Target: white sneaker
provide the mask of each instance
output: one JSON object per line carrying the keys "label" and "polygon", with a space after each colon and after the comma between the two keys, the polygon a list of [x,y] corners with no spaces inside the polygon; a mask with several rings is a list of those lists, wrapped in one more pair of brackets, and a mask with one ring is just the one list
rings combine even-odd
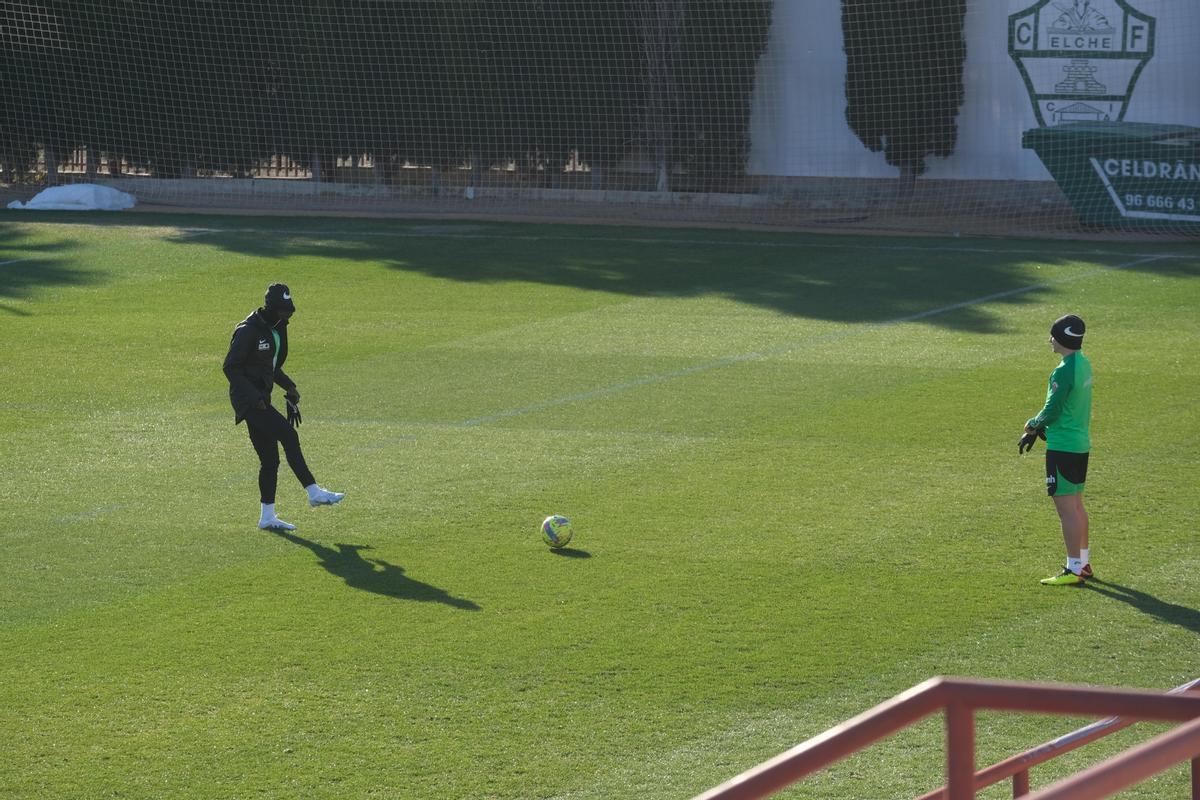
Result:
{"label": "white sneaker", "polygon": [[308,490],[310,506],[329,505],[336,504],[344,498],[344,493],[333,492],[314,484],[314,486]]}
{"label": "white sneaker", "polygon": [[263,530],[280,531],[289,531],[296,530],[296,526],[285,521],[281,520],[276,517],[269,518],[271,519],[260,520],[258,527]]}

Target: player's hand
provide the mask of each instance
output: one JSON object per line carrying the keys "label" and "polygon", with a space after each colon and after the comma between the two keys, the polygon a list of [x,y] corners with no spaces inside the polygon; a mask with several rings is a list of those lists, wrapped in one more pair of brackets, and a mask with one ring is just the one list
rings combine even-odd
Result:
{"label": "player's hand", "polygon": [[295,404],[289,396],[286,400],[287,408],[287,420],[294,428],[298,428],[302,421],[297,402]]}
{"label": "player's hand", "polygon": [[1045,441],[1046,437],[1044,428],[1032,429],[1027,428],[1026,431],[1019,441],[1019,453],[1022,454],[1031,450],[1039,437]]}
{"label": "player's hand", "polygon": [[297,405],[300,401],[300,394],[294,386],[293,388],[286,390],[285,396],[292,404]]}

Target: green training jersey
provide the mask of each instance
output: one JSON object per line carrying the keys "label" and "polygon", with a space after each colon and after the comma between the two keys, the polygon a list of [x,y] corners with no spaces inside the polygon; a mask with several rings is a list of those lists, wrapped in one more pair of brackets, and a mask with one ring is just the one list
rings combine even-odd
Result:
{"label": "green training jersey", "polygon": [[1036,417],[1029,420],[1028,425],[1035,428],[1045,428],[1047,449],[1076,453],[1090,452],[1089,428],[1093,379],[1091,364],[1080,350],[1064,357],[1059,365],[1050,375],[1045,405]]}

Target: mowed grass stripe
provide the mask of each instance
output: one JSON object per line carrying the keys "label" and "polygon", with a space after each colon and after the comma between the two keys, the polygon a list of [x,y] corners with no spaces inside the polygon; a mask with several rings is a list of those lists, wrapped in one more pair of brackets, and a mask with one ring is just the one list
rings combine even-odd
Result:
{"label": "mowed grass stripe", "polygon": [[[0,791],[13,796],[417,796],[514,797],[687,796],[938,671],[1169,687],[1192,664],[1195,570],[1162,574],[1161,561],[1195,566],[1194,508],[1172,487],[1194,476],[1185,450],[1200,428],[1184,397],[1194,348],[1154,348],[1160,324],[1194,345],[1195,260],[1162,259],[878,329],[877,322],[1113,266],[1113,258],[1029,260],[989,246],[978,263],[902,249],[882,263],[793,255],[803,236],[750,262],[720,249],[671,244],[573,252],[580,242],[462,241],[391,252],[357,224],[333,241],[260,236],[179,238],[79,236],[77,258],[104,280],[28,291],[29,317],[0,317],[23,341],[16,369],[55,355],[57,327],[82,320],[87,333],[66,338],[81,353],[124,339],[119,358],[90,358],[87,370],[15,387],[34,427],[8,417],[15,472],[36,480],[0,479],[4,498],[35,494],[0,511],[8,561],[0,573],[5,689],[0,727],[17,731],[16,769],[0,770]],[[276,275],[308,289],[292,367],[311,410],[302,434],[320,480],[352,491],[344,506],[309,513],[285,471],[280,503],[303,527],[294,541],[254,531],[254,460],[241,429],[232,429],[217,364],[231,327]],[[1013,427],[1037,405],[1051,363],[1042,331],[1064,304],[1112,324],[1092,323],[1104,458],[1097,457],[1093,509],[1109,594],[1041,592],[1034,581],[1060,557],[1053,512],[1040,493],[1040,458],[1012,454]],[[923,791],[939,783],[936,724],[856,761],[795,796],[857,797]],[[522,408],[553,384],[595,388],[874,325],[879,336],[851,336],[468,427],[471,412]],[[547,553],[533,527],[550,510],[572,514],[580,528],[574,557]],[[1066,729],[1036,721],[986,728],[994,739],[1019,748]],[[1067,659],[1042,641],[1085,628],[1085,658]],[[167,286],[195,299],[164,326],[157,303]],[[31,243],[75,241],[79,226],[29,226]],[[1138,797],[1186,785],[1171,775]]]}

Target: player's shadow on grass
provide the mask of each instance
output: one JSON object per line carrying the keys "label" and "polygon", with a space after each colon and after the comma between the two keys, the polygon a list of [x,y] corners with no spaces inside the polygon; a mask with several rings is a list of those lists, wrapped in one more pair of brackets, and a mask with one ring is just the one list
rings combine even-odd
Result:
{"label": "player's shadow on grass", "polygon": [[1196,634],[1200,634],[1200,610],[1163,601],[1152,595],[1122,585],[1093,578],[1084,583],[1084,587],[1110,598],[1124,602],[1144,613],[1155,617],[1164,622],[1177,625]]}
{"label": "player's shadow on grass", "polygon": [[309,549],[318,557],[320,566],[333,575],[342,579],[348,587],[398,599],[442,603],[464,610],[478,611],[480,607],[472,601],[452,596],[444,590],[405,576],[403,568],[381,559],[364,559],[359,551],[370,549],[367,545],[338,544],[332,549],[289,532],[271,531],[280,537]]}

